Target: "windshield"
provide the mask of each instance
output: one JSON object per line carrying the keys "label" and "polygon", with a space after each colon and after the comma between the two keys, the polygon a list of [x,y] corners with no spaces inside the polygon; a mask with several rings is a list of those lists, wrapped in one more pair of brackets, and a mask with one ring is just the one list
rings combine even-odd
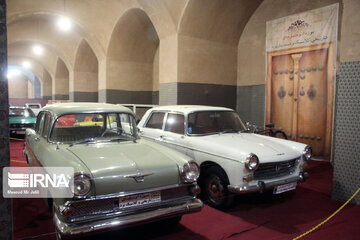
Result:
{"label": "windshield", "polygon": [[232,111],[200,111],[202,112],[197,112],[189,114],[188,119],[188,134],[211,134],[225,132],[237,132],[246,130],[245,126],[236,112]]}
{"label": "windshield", "polygon": [[71,144],[100,141],[111,141],[115,140],[124,141],[134,141],[137,137],[137,130],[134,117],[130,114],[124,113],[79,113],[77,114],[71,114],[63,115],[56,119],[55,123],[51,132],[50,140],[55,142],[66,143],[73,143]]}
{"label": "windshield", "polygon": [[24,108],[11,108],[10,107],[9,112],[10,117],[35,117],[35,115],[32,111],[32,110]]}
{"label": "windshield", "polygon": [[28,104],[28,107],[38,109],[41,107],[37,104]]}

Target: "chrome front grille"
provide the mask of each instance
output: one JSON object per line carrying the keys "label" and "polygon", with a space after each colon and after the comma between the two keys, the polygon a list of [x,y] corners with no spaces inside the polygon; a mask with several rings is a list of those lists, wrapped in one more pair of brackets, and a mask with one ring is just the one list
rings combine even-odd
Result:
{"label": "chrome front grille", "polygon": [[254,173],[254,178],[255,180],[266,179],[274,178],[283,176],[288,175],[293,171],[296,165],[296,159],[286,161],[269,163],[260,164]]}
{"label": "chrome front grille", "polygon": [[133,208],[123,209],[119,208],[119,197],[115,197],[99,199],[95,199],[74,201],[71,202],[66,206],[71,209],[71,216],[68,217],[67,220],[72,222],[90,219],[96,217],[100,215],[110,215],[116,213],[125,215],[135,211],[146,211],[155,207],[157,207],[173,200],[179,200],[183,198],[191,198],[194,196],[190,194],[189,187],[191,186],[179,186],[179,187],[161,190],[161,202],[151,204]]}

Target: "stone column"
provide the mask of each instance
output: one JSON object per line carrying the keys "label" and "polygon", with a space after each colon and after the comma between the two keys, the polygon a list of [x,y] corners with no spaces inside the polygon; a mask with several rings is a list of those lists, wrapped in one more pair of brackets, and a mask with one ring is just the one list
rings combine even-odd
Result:
{"label": "stone column", "polygon": [[[0,192],[2,193],[3,180],[2,171],[3,167],[10,166],[9,143],[9,113],[8,90],[8,83],[6,78],[7,66],[7,37],[6,14],[6,0],[0,0],[0,132],[1,130],[0,139]],[[0,239],[12,239],[12,203],[11,199],[4,199],[2,194],[0,196]]]}

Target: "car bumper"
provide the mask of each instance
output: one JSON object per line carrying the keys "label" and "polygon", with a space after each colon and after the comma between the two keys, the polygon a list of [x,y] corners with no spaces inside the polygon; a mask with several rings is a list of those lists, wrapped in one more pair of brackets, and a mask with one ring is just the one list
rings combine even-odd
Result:
{"label": "car bumper", "polygon": [[25,132],[27,128],[9,128],[10,133],[13,134],[25,134]]}
{"label": "car bumper", "polygon": [[262,193],[263,191],[271,189],[277,186],[289,183],[296,182],[305,182],[308,176],[308,172],[302,172],[297,176],[296,176],[289,178],[279,180],[271,181],[266,183],[263,181],[257,181],[257,184],[248,186],[228,185],[228,190],[233,193],[240,194],[253,193],[257,192]]}
{"label": "car bumper", "polygon": [[58,233],[60,233],[64,238],[75,236],[93,233],[103,231],[107,231],[115,229],[119,229],[135,225],[142,224],[180,215],[197,212],[200,211],[203,206],[203,204],[201,200],[195,198],[181,204],[173,206],[160,208],[150,211],[133,214],[111,218],[98,220],[93,220],[89,222],[81,223],[67,223],[60,220],[57,216],[57,214],[54,214],[54,222]]}

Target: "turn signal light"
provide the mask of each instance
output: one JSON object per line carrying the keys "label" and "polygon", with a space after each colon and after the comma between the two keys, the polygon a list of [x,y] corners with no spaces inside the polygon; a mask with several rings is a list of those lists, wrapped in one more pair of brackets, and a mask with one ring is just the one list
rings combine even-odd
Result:
{"label": "turn signal light", "polygon": [[246,182],[250,182],[254,180],[254,177],[252,176],[245,176],[244,178],[243,176],[243,181]]}
{"label": "turn signal light", "polygon": [[193,193],[195,197],[196,196],[199,195],[201,191],[200,187],[197,185],[194,186],[190,188],[192,189],[190,189],[191,193]]}
{"label": "turn signal light", "polygon": [[73,213],[71,209],[69,208],[67,208],[63,211],[63,215],[67,217],[70,217]]}

